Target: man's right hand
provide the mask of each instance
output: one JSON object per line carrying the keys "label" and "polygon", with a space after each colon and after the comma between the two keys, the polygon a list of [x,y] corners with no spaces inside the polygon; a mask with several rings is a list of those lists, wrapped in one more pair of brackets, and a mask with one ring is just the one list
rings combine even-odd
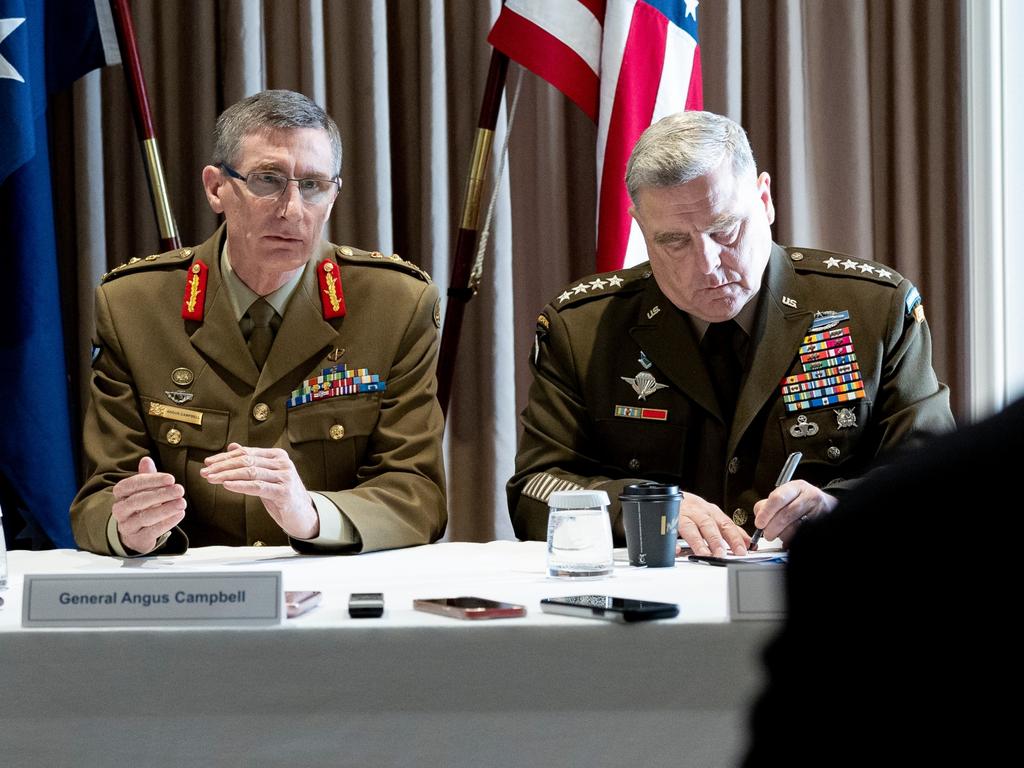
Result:
{"label": "man's right hand", "polygon": [[680,505],[680,514],[678,526],[679,534],[691,548],[694,554],[702,555],[725,556],[727,548],[737,555],[745,555],[750,541],[749,535],[738,526],[717,506],[694,494],[686,492]]}
{"label": "man's right hand", "polygon": [[153,550],[160,536],[169,531],[184,518],[186,505],[183,486],[176,483],[173,475],[157,471],[154,461],[148,455],[140,460],[138,474],[122,479],[113,488],[114,501],[112,514],[116,522],[119,538],[124,546],[140,554],[145,554]]}

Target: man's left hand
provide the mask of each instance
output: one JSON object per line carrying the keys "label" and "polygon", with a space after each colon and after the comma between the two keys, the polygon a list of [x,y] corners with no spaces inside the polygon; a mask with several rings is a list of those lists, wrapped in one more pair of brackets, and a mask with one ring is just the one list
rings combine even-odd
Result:
{"label": "man's left hand", "polygon": [[767,498],[759,501],[754,505],[755,525],[763,531],[764,540],[781,538],[784,545],[787,545],[801,523],[807,518],[834,509],[838,502],[836,498],[803,480],[794,480],[777,487]]}
{"label": "man's left hand", "polygon": [[319,518],[309,493],[304,486],[289,455],[284,450],[276,448],[252,448],[230,443],[227,451],[207,458],[199,474],[212,484],[222,485],[226,490],[260,498],[268,512],[288,535],[297,539],[311,539],[319,535]]}

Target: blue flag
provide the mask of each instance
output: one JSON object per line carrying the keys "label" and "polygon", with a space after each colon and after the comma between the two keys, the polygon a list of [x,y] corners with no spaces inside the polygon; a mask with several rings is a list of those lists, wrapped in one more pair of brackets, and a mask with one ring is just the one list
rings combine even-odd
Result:
{"label": "blue flag", "polygon": [[89,70],[119,61],[108,0],[67,0],[57,3],[40,0],[0,0],[0,276],[0,404],[3,426],[0,430],[0,483],[4,492],[5,517],[10,519],[12,502],[38,542],[41,533],[57,547],[74,547],[67,511],[77,488],[71,436],[67,378],[54,227],[47,124],[48,94],[66,87]]}

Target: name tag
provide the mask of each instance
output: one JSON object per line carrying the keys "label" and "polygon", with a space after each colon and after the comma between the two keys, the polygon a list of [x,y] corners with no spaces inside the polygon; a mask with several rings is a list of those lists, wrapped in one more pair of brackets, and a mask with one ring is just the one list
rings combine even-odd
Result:
{"label": "name tag", "polygon": [[150,403],[149,410],[149,415],[163,418],[172,419],[196,425],[202,425],[203,413],[200,411],[157,403]]}
{"label": "name tag", "polygon": [[104,574],[29,574],[25,576],[23,598],[22,627],[178,626],[247,626],[280,624],[283,616],[282,574],[277,572],[212,572]]}

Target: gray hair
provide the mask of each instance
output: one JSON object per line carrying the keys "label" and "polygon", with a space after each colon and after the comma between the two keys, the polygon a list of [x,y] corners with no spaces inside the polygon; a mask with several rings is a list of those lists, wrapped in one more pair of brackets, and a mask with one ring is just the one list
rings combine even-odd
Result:
{"label": "gray hair", "polygon": [[216,121],[214,136],[215,140],[212,163],[234,165],[240,152],[243,139],[250,135],[267,133],[271,131],[304,128],[318,128],[327,132],[332,148],[335,176],[340,176],[342,157],[341,139],[336,123],[322,108],[303,94],[288,90],[267,90],[244,98],[223,111]]}
{"label": "gray hair", "polygon": [[636,206],[639,191],[645,187],[661,188],[677,186],[713,172],[726,159],[731,159],[733,172],[736,178],[757,171],[746,134],[742,127],[727,117],[704,111],[685,111],[664,117],[645,130],[635,145],[628,162],[625,179],[630,197]]}

